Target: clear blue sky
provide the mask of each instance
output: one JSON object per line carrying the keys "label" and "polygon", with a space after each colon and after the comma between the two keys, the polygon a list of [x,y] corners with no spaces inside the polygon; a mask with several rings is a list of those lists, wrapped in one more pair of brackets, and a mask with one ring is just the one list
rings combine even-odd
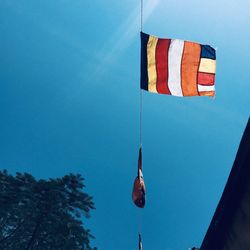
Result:
{"label": "clear blue sky", "polygon": [[234,159],[241,136],[249,115],[250,100],[249,61],[250,20],[249,16],[250,2],[246,0],[232,1],[202,1],[198,0],[182,1],[145,0],[144,31],[162,37],[179,38],[217,46],[217,59],[216,98],[183,98],[143,93],[143,152],[144,174],[147,187],[147,204],[144,210],[137,209],[131,202],[131,190],[136,171],[139,141],[139,63],[140,45],[139,34],[140,20],[139,16],[140,2],[132,0],[122,1],[108,0],[104,1],[80,0],[0,0],[0,169],[7,168],[11,173],[27,171],[38,178],[58,177],[70,172],[81,173],[86,179],[87,191],[94,196],[96,208],[87,224],[97,239],[92,243],[102,250],[128,250],[137,249],[138,221],[141,221],[144,250],[184,250],[195,245],[200,245],[222,192]]}

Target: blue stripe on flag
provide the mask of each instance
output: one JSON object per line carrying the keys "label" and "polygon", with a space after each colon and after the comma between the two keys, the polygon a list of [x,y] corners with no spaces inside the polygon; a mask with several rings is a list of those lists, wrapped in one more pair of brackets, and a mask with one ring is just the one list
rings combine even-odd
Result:
{"label": "blue stripe on flag", "polygon": [[147,58],[147,44],[149,39],[149,35],[142,32],[141,33],[141,76],[140,81],[141,89],[148,90],[148,78],[147,63],[148,65]]}
{"label": "blue stripe on flag", "polygon": [[215,49],[208,45],[201,45],[201,58],[206,58],[216,60],[216,53]]}

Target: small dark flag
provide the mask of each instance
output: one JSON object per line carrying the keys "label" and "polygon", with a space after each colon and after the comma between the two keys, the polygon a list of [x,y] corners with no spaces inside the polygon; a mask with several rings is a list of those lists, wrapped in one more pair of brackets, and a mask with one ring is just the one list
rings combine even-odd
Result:
{"label": "small dark flag", "polygon": [[139,250],[142,250],[142,245],[141,234],[139,234]]}
{"label": "small dark flag", "polygon": [[132,197],[133,201],[137,207],[142,208],[145,206],[145,194],[146,190],[143,177],[142,170],[142,152],[141,147],[139,151],[138,166],[138,171],[136,179],[135,179],[133,188]]}

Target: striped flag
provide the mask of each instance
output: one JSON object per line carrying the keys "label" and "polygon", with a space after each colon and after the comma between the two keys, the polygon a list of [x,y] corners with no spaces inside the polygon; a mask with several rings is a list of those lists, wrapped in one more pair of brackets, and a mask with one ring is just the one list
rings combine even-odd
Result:
{"label": "striped flag", "polygon": [[149,35],[141,32],[141,89],[151,92],[176,96],[215,96],[215,83],[216,61],[216,53],[215,49],[208,45],[203,45],[193,42],[176,39],[164,39]]}

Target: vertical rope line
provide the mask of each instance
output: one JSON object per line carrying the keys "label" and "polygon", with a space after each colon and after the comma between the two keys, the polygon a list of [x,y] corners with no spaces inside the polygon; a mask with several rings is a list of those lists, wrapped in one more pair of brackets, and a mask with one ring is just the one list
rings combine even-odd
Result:
{"label": "vertical rope line", "polygon": [[[142,90],[140,85],[140,147],[142,147]],[[142,228],[142,211],[138,211],[139,213],[139,215],[137,217],[138,224],[138,228],[139,234],[141,234]],[[143,0],[141,0],[141,31],[142,33],[143,25]],[[139,249],[141,249],[140,245],[139,244]],[[141,160],[143,163],[142,159]],[[141,83],[140,84],[141,86]]]}
{"label": "vertical rope line", "polygon": [[142,236],[142,224],[143,218],[141,208],[138,208],[137,213],[136,217],[137,215],[137,220],[138,234],[141,234]]}
{"label": "vertical rope line", "polygon": [[141,32],[143,28],[143,0],[141,0]]}
{"label": "vertical rope line", "polygon": [[142,91],[140,87],[140,147],[142,147]]}
{"label": "vertical rope line", "polygon": [[[142,145],[142,90],[140,85],[140,148]],[[142,33],[143,25],[143,0],[141,0],[141,31]]]}
{"label": "vertical rope line", "polygon": [[[139,84],[140,90],[140,118],[139,116],[140,121],[140,125],[139,130],[140,128],[140,135],[139,133],[140,139],[140,147],[142,147],[142,94],[141,83]],[[137,216],[138,230],[139,235],[141,234],[142,226],[142,210],[141,212],[139,208],[138,214],[139,213]],[[143,0],[141,0],[141,13],[140,17],[141,17],[140,21],[141,31],[142,33],[143,25]],[[139,248],[140,250],[140,246],[139,244]]]}

